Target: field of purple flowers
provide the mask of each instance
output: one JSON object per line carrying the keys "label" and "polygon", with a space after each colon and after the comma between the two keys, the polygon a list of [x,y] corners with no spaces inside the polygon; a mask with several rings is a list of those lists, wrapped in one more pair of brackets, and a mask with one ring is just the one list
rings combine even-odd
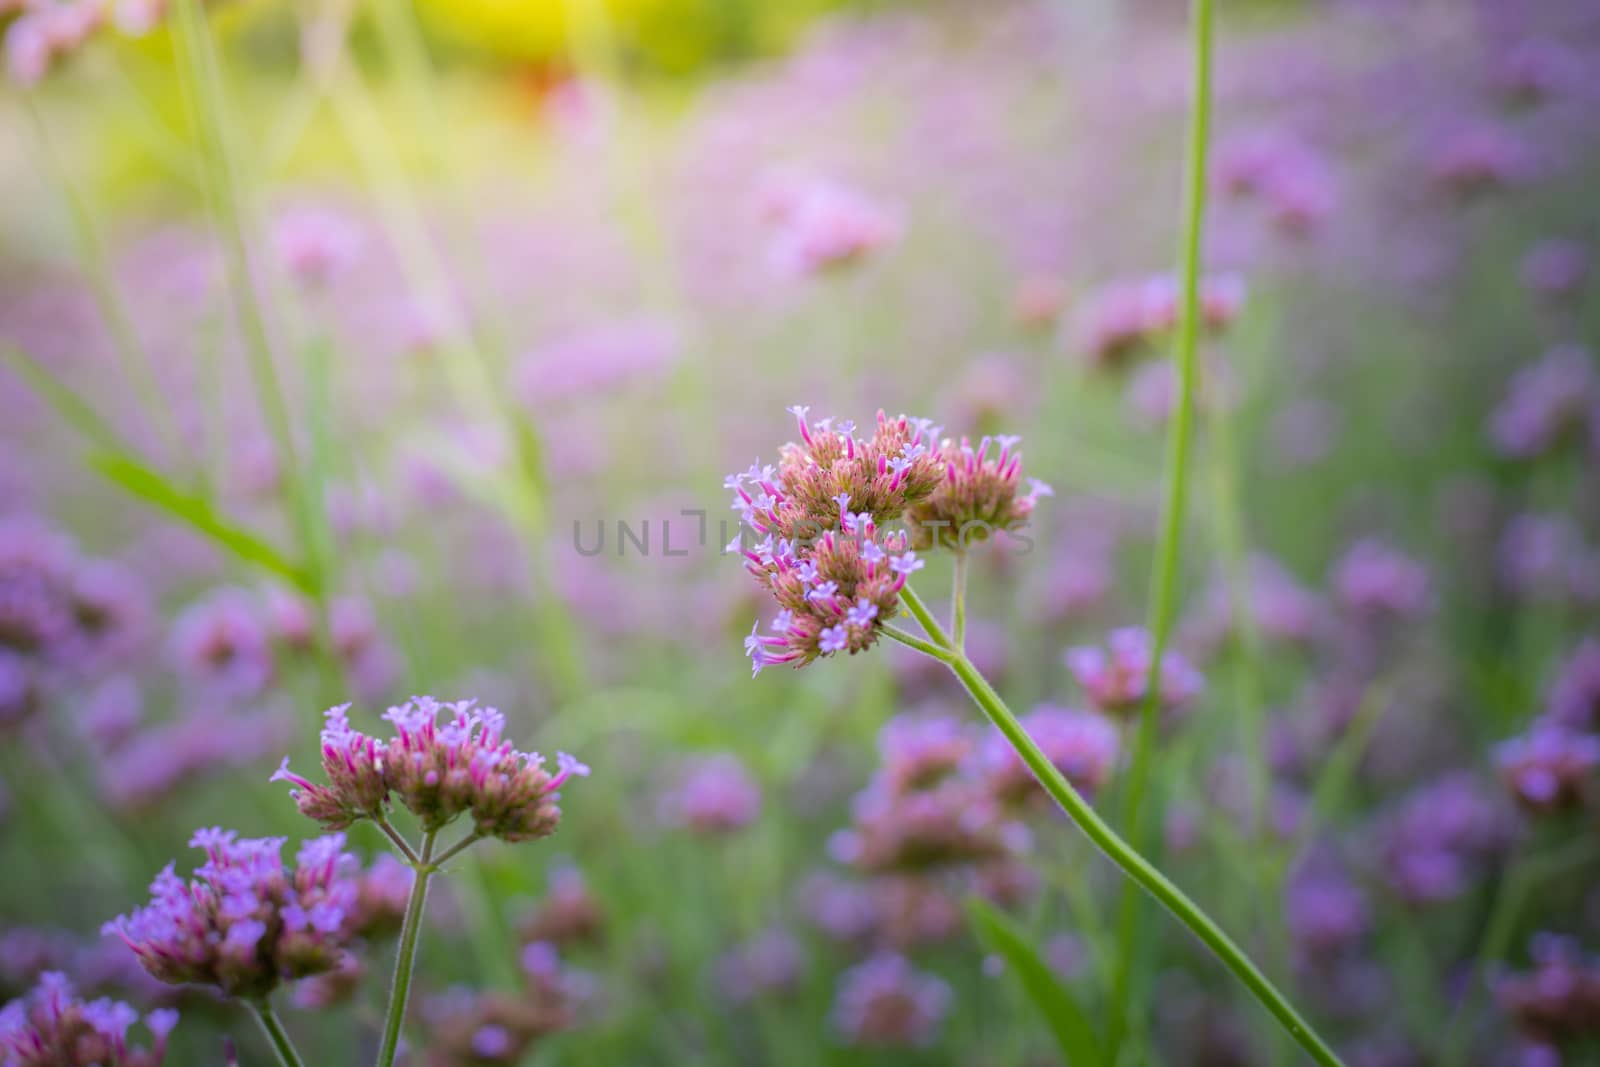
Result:
{"label": "field of purple flowers", "polygon": [[1303,3],[1009,0],[862,5],[815,22],[790,45],[671,75],[650,63],[627,5],[569,0],[562,55],[529,66],[466,51],[403,0],[286,5],[165,0],[0,0],[6,83],[0,106],[0,1067],[667,1064],[762,1065],[1553,1067],[1600,1060],[1600,278],[1600,6],[1589,0],[1307,0]]}

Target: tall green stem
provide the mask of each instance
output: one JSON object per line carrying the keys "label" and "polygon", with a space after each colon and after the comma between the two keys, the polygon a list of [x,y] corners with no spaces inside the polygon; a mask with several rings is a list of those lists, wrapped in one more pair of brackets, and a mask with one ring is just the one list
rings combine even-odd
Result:
{"label": "tall green stem", "polygon": [[[1192,65],[1191,104],[1184,183],[1184,215],[1181,248],[1181,297],[1176,356],[1179,372],[1179,396],[1168,437],[1163,525],[1154,565],[1149,608],[1151,652],[1146,699],[1142,708],[1125,786],[1124,830],[1137,842],[1143,839],[1142,819],[1159,708],[1161,663],[1175,615],[1181,544],[1188,491],[1189,453],[1194,404],[1200,327],[1199,296],[1202,239],[1207,185],[1207,156],[1212,99],[1213,0],[1192,0]],[[1133,995],[1133,971],[1140,916],[1140,900],[1130,885],[1124,890],[1119,911],[1119,968],[1108,1045],[1113,1063],[1126,1028]]]}
{"label": "tall green stem", "polygon": [[[939,641],[936,657],[953,671],[990,722],[999,729],[1048,794],[1104,854],[1122,870],[1132,885],[1145,891],[1165,907],[1213,952],[1313,1059],[1324,1067],[1340,1067],[1340,1060],[1270,980],[1208,914],[1106,823],[1037,745],[999,695],[966,656],[946,641]],[[899,640],[897,631],[889,630],[887,635]]]}
{"label": "tall green stem", "polygon": [[304,1067],[304,1063],[294,1047],[293,1043],[271,1005],[266,999],[250,1001],[247,1004],[273,1049],[277,1060],[281,1067]]}
{"label": "tall green stem", "polygon": [[430,831],[424,835],[403,922],[383,1036],[376,1067],[392,1067],[396,1055],[408,1000],[416,951],[419,939],[429,880],[434,872],[433,855],[436,832]]}

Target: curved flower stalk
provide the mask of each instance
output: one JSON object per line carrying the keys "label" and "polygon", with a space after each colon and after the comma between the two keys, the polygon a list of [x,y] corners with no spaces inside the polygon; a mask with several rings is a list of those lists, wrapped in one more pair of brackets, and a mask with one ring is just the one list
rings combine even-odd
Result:
{"label": "curved flower stalk", "polygon": [[[856,440],[853,425],[829,420],[810,426],[803,407],[794,409],[804,444],[785,445],[779,468],[755,466],[725,483],[737,493],[733,506],[765,540],[744,554],[747,568],[780,606],[772,638],[759,636],[759,622],[745,644],[756,668],[782,662],[801,668],[837,651],[860,652],[884,635],[932,657],[950,669],[1051,798],[1131,880],[1162,904],[1216,955],[1320,1065],[1335,1067],[1341,1062],[1280,991],[1221,927],[1153,864],[1110,827],[1033,738],[964,651],[960,635],[964,623],[966,538],[964,528],[1005,529],[1022,526],[1047,488],[1036,482],[1025,495],[1020,492],[1021,455],[1015,438],[1002,439],[997,457],[985,459],[990,443],[931,443],[938,430],[923,420],[878,418],[878,432],[869,441]],[[955,633],[948,633],[905,580],[916,567],[896,567],[894,580],[860,569],[866,550],[891,555],[884,543],[895,546],[895,562],[915,556],[905,542],[882,530],[898,518],[908,520],[918,545],[950,547],[957,561],[951,611]],[[861,597],[874,612],[845,619],[851,597],[862,587],[884,592],[883,602]],[[921,637],[890,624],[902,604],[925,632]],[[1157,677],[1157,686],[1188,690],[1194,680],[1180,670],[1174,678]],[[1136,659],[1148,669],[1165,661],[1155,647]],[[848,639],[838,644],[819,636],[830,626],[840,626]],[[852,514],[848,501],[869,498],[869,512]],[[862,545],[841,556],[840,544]]]}
{"label": "curved flower stalk", "polygon": [[[477,708],[472,700],[446,703],[422,695],[385,713],[396,735],[381,740],[351,727],[346,704],[327,711],[321,749],[326,784],[318,784],[289,770],[287,757],[272,779],[289,781],[298,810],[329,829],[341,829],[361,820],[372,820],[415,872],[404,912],[393,985],[377,1062],[378,1067],[392,1067],[399,1045],[429,883],[445,862],[485,837],[511,842],[534,840],[552,835],[560,822],[559,790],[571,777],[588,775],[589,768],[562,752],[552,774],[538,753],[518,751],[503,735],[505,718],[495,708]],[[396,801],[416,818],[422,829],[421,843],[414,847],[389,821],[388,813]],[[438,847],[438,834],[464,817],[472,828],[447,847]]]}

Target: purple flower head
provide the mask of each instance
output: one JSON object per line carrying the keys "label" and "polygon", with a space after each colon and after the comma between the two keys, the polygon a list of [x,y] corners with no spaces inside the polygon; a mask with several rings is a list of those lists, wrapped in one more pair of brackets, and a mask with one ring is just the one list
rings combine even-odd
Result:
{"label": "purple flower head", "polygon": [[1556,721],[1572,729],[1586,731],[1600,731],[1600,639],[1590,637],[1584,640],[1574,651],[1561,668],[1550,689],[1549,696],[1550,716]]}
{"label": "purple flower head", "polygon": [[0,1008],[0,1061],[8,1067],[160,1067],[165,1058],[167,1039],[177,1020],[177,1013],[169,1010],[150,1012],[144,1023],[153,1038],[148,1046],[130,1044],[129,1031],[139,1020],[139,1014],[126,1004],[105,998],[86,1002],[79,997],[69,979],[61,972],[46,972],[32,991]]}
{"label": "purple flower head", "polygon": [[944,473],[933,492],[908,510],[906,518],[913,535],[912,546],[923,550],[937,545],[961,551],[996,534],[1026,527],[1040,496],[1052,495],[1049,486],[1030,480],[1024,485],[1021,474],[1023,456],[1018,448],[1020,437],[985,437],[975,446],[967,439],[942,441],[933,455]]}
{"label": "purple flower head", "polygon": [[925,1047],[935,1042],[953,998],[949,987],[942,979],[914,970],[903,956],[887,954],[874,957],[842,974],[832,1011],[832,1022],[841,1039],[849,1044],[870,1047]]}
{"label": "purple flower head", "polygon": [[[1119,738],[1115,724],[1102,715],[1042,704],[1022,718],[1024,727],[1052,763],[1081,791],[1091,795],[1105,785],[1116,765],[1119,752]],[[993,795],[1005,805],[1045,802],[1047,796],[1010,744],[996,730],[987,734],[979,755],[981,773]]]}
{"label": "purple flower head", "polygon": [[[289,781],[300,812],[330,828],[341,828],[363,818],[378,818],[393,799],[417,816],[426,832],[436,832],[463,815],[470,815],[476,834],[511,841],[531,840],[552,834],[560,820],[558,789],[573,776],[586,776],[590,769],[566,754],[559,754],[553,774],[537,753],[517,751],[503,736],[504,717],[494,708],[477,708],[472,700],[446,704],[422,695],[385,713],[396,736],[380,740],[350,728],[346,705],[329,710],[322,736],[322,764],[329,782],[320,785],[290,771],[287,760],[272,779]],[[450,717],[441,723],[441,711]]]}
{"label": "purple flower head", "polygon": [[1503,778],[1518,803],[1534,815],[1582,808],[1593,792],[1595,772],[1600,766],[1600,737],[1573,731],[1553,721],[1537,721],[1527,734],[1502,743],[1496,750],[1496,762]]}
{"label": "purple flower head", "polygon": [[841,270],[898,241],[903,226],[897,215],[856,190],[834,182],[816,180],[803,182],[786,181],[772,184],[763,194],[762,214],[773,230],[768,256],[775,269],[784,276],[795,277]]}
{"label": "purple flower head", "polygon": [[803,880],[797,895],[799,904],[807,920],[830,940],[843,944],[863,944],[872,938],[883,918],[880,900],[862,883],[843,879],[832,873],[818,872]]}
{"label": "purple flower head", "polygon": [[892,794],[881,779],[855,798],[852,827],[833,836],[828,846],[834,859],[870,874],[917,873],[944,868],[958,868],[1001,860],[1028,849],[1030,842],[1026,828],[1011,818],[980,783],[965,777],[943,779],[927,788]]}
{"label": "purple flower head", "polygon": [[1497,548],[1499,573],[1506,586],[1519,595],[1544,602],[1590,604],[1600,600],[1600,555],[1586,544],[1582,532],[1569,515],[1550,513],[1525,513],[1514,516],[1506,526]]}
{"label": "purple flower head", "polygon": [[72,586],[79,562],[71,540],[43,523],[24,518],[0,520],[0,646],[26,656],[54,657],[73,634]]}
{"label": "purple flower head", "polygon": [[36,668],[28,659],[8,649],[0,647],[0,735],[11,731],[32,717],[42,706],[43,695],[36,674]]}
{"label": "purple flower head", "polygon": [[56,64],[63,62],[87,43],[105,23],[105,6],[92,0],[69,0],[69,2],[25,7],[6,31],[4,45],[8,76],[15,85],[24,89],[38,84]]}
{"label": "purple flower head", "polygon": [[[1179,315],[1181,292],[1174,276],[1159,275],[1146,278],[1118,281],[1101,289],[1086,303],[1076,322],[1073,345],[1092,369],[1115,370],[1154,350],[1158,342],[1176,327]],[[1205,276],[1201,281],[1201,317],[1208,330],[1221,331],[1231,325],[1242,309],[1246,290],[1242,279],[1235,274]]]}
{"label": "purple flower head", "polygon": [[1346,878],[1322,874],[1317,876],[1298,878],[1288,887],[1286,907],[1288,925],[1297,950],[1307,959],[1326,961],[1359,941],[1370,928],[1371,914],[1365,896],[1360,889]]}
{"label": "purple flower head", "polygon": [[1535,166],[1534,155],[1527,144],[1504,128],[1491,125],[1483,125],[1458,131],[1439,145],[1433,161],[1433,178],[1440,187],[1458,197],[1469,197],[1522,184],[1532,176]]}
{"label": "purple flower head", "polygon": [[[1123,715],[1137,712],[1146,697],[1152,654],[1149,636],[1142,628],[1124,628],[1110,632],[1103,646],[1085,646],[1069,649],[1064,656],[1067,666],[1096,708],[1109,714]],[[1204,688],[1204,679],[1176,650],[1163,653],[1159,677],[1161,707],[1171,710],[1180,709],[1193,700]]]}
{"label": "purple flower head", "polygon": [[1538,361],[1520,370],[1511,380],[1506,396],[1492,414],[1490,425],[1491,437],[1500,452],[1515,459],[1537,456],[1567,441],[1583,441],[1600,408],[1600,376],[1588,351],[1576,345],[1562,345],[1551,350]]}
{"label": "purple flower head", "polygon": [[930,786],[956,772],[969,757],[973,749],[973,736],[961,720],[948,717],[917,717],[902,715],[889,721],[880,732],[878,742],[882,765],[878,778],[885,789],[892,793],[901,793]]}
{"label": "purple flower head", "polygon": [[820,656],[864,651],[878,641],[884,624],[898,612],[900,588],[922,563],[908,548],[905,534],[882,529],[936,490],[943,470],[931,451],[935,428],[923,420],[880,415],[872,438],[858,440],[852,425],[832,421],[808,422],[808,407],[792,407],[802,443],[785,445],[778,467],[756,465],[727,479],[743,524],[764,539],[752,547],[736,542],[747,571],[772,595],[780,610],[771,635],[754,626],[743,642],[754,672],[775,664],[807,665]]}
{"label": "purple flower head", "polygon": [[171,641],[178,672],[207,691],[227,698],[248,699],[259,694],[273,677],[275,669],[271,643],[259,605],[253,595],[237,588],[222,588],[183,609],[174,622]]}
{"label": "purple flower head", "polygon": [[1513,828],[1506,808],[1471,775],[1455,772],[1412,791],[1379,821],[1378,850],[1383,875],[1401,896],[1412,904],[1426,904],[1452,899],[1464,892],[1481,864],[1505,845]]}
{"label": "purple flower head", "polygon": [[364,242],[360,227],[345,213],[325,205],[301,204],[283,211],[276,218],[272,235],[277,254],[286,272],[297,282],[311,288],[319,288],[326,285],[350,267],[360,256]]}
{"label": "purple flower head", "polygon": [[343,965],[351,935],[345,918],[357,901],[356,860],[343,851],[344,837],[337,834],[307,842],[300,851],[296,868],[286,868],[281,858],[282,838],[240,839],[233,832],[214,828],[197,831],[190,844],[205,851],[206,860],[187,883],[169,865],[151,885],[152,902],[105,925],[104,931],[121,939],[151,976],[166,983],[210,985],[229,995],[247,998],[267,996],[280,982],[332,971]]}
{"label": "purple flower head", "polygon": [[1339,603],[1357,616],[1368,619],[1412,620],[1426,613],[1432,604],[1430,581],[1426,569],[1418,562],[1377,540],[1363,539],[1354,544],[1333,570],[1333,586]]}
{"label": "purple flower head", "polygon": [[672,822],[702,834],[720,834],[739,830],[755,821],[760,813],[762,796],[760,786],[736,757],[725,753],[698,758],[686,766],[675,788],[663,798],[663,808]]}
{"label": "purple flower head", "polygon": [[771,928],[760,933],[739,945],[718,961],[716,969],[717,984],[727,998],[735,1004],[792,993],[798,986],[803,972],[805,957],[802,945],[793,935],[780,928]]}
{"label": "purple flower head", "polygon": [[605,917],[600,902],[592,892],[580,871],[570,866],[562,866],[552,871],[548,879],[548,890],[536,909],[518,925],[518,933],[526,942],[543,943],[557,948],[586,943],[598,943],[605,934]]}
{"label": "purple flower head", "polygon": [[[1323,633],[1327,622],[1327,610],[1324,604],[1277,561],[1264,555],[1251,558],[1248,571],[1248,591],[1244,605],[1265,637],[1296,645],[1310,645]],[[1219,650],[1237,631],[1238,620],[1234,618],[1233,594],[1228,582],[1219,579],[1210,587],[1194,617],[1185,621],[1181,634],[1185,647],[1195,648],[1205,655]]]}
{"label": "purple flower head", "polygon": [[1588,248],[1580,242],[1556,238],[1540,241],[1523,258],[1520,270],[1521,283],[1532,293],[1552,301],[1564,300],[1575,296],[1583,289],[1590,276],[1592,263]]}
{"label": "purple flower head", "polygon": [[1600,960],[1584,953],[1575,939],[1542,933],[1530,944],[1531,969],[1501,977],[1495,984],[1495,996],[1522,1035],[1541,1043],[1563,1044],[1600,1035]]}

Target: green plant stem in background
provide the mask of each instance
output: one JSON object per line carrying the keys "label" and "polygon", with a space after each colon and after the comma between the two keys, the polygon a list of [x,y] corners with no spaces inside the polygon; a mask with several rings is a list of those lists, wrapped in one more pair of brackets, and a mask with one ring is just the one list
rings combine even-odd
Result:
{"label": "green plant stem in background", "polygon": [[271,1005],[267,1000],[247,1001],[248,1006],[274,1051],[276,1059],[282,1067],[304,1067],[304,1063]]}
{"label": "green plant stem in background", "polygon": [[964,638],[966,626],[966,594],[968,554],[964,547],[955,551],[951,605],[952,631],[951,636],[954,647],[959,650],[964,648]]}
{"label": "green plant stem in background", "polygon": [[[1122,870],[1136,890],[1142,888],[1181,921],[1240,980],[1302,1048],[1323,1067],[1339,1067],[1341,1061],[1285,997],[1217,923],[1109,825],[1079,793],[1030,737],[1008,706],[962,651],[955,649],[944,635],[929,633],[936,643],[935,657],[951,669],[992,724],[999,729],[1048,794],[1106,856]],[[908,585],[900,594],[915,615],[927,613],[916,593]],[[901,641],[901,632],[887,628],[888,636]]]}
{"label": "green plant stem in background", "polygon": [[[1159,709],[1161,665],[1176,612],[1177,588],[1188,487],[1190,439],[1194,408],[1199,334],[1199,295],[1202,239],[1207,186],[1207,157],[1212,98],[1213,0],[1192,0],[1191,19],[1192,48],[1191,101],[1183,200],[1183,229],[1180,255],[1181,295],[1176,354],[1179,373],[1179,394],[1168,437],[1163,525],[1155,556],[1149,610],[1150,661],[1145,700],[1141,711],[1124,792],[1123,829],[1137,844],[1143,840],[1143,800],[1147,790]],[[1135,949],[1139,935],[1141,901],[1130,884],[1121,895],[1118,920],[1119,954],[1108,1045],[1109,1061],[1115,1063],[1133,1002]]]}
{"label": "green plant stem in background", "polygon": [[24,93],[21,98],[38,146],[37,156],[44,164],[52,184],[59,192],[71,217],[86,281],[121,364],[122,372],[145,417],[175,460],[186,454],[177,419],[156,378],[149,355],[139,337],[119,293],[106,249],[88,206],[69,177],[31,94]]}
{"label": "green plant stem in background", "polygon": [[377,1063],[378,1067],[392,1067],[396,1055],[408,1000],[416,951],[419,940],[429,881],[436,869],[433,864],[433,854],[436,832],[431,830],[424,835],[406,908],[396,958],[395,970]]}

